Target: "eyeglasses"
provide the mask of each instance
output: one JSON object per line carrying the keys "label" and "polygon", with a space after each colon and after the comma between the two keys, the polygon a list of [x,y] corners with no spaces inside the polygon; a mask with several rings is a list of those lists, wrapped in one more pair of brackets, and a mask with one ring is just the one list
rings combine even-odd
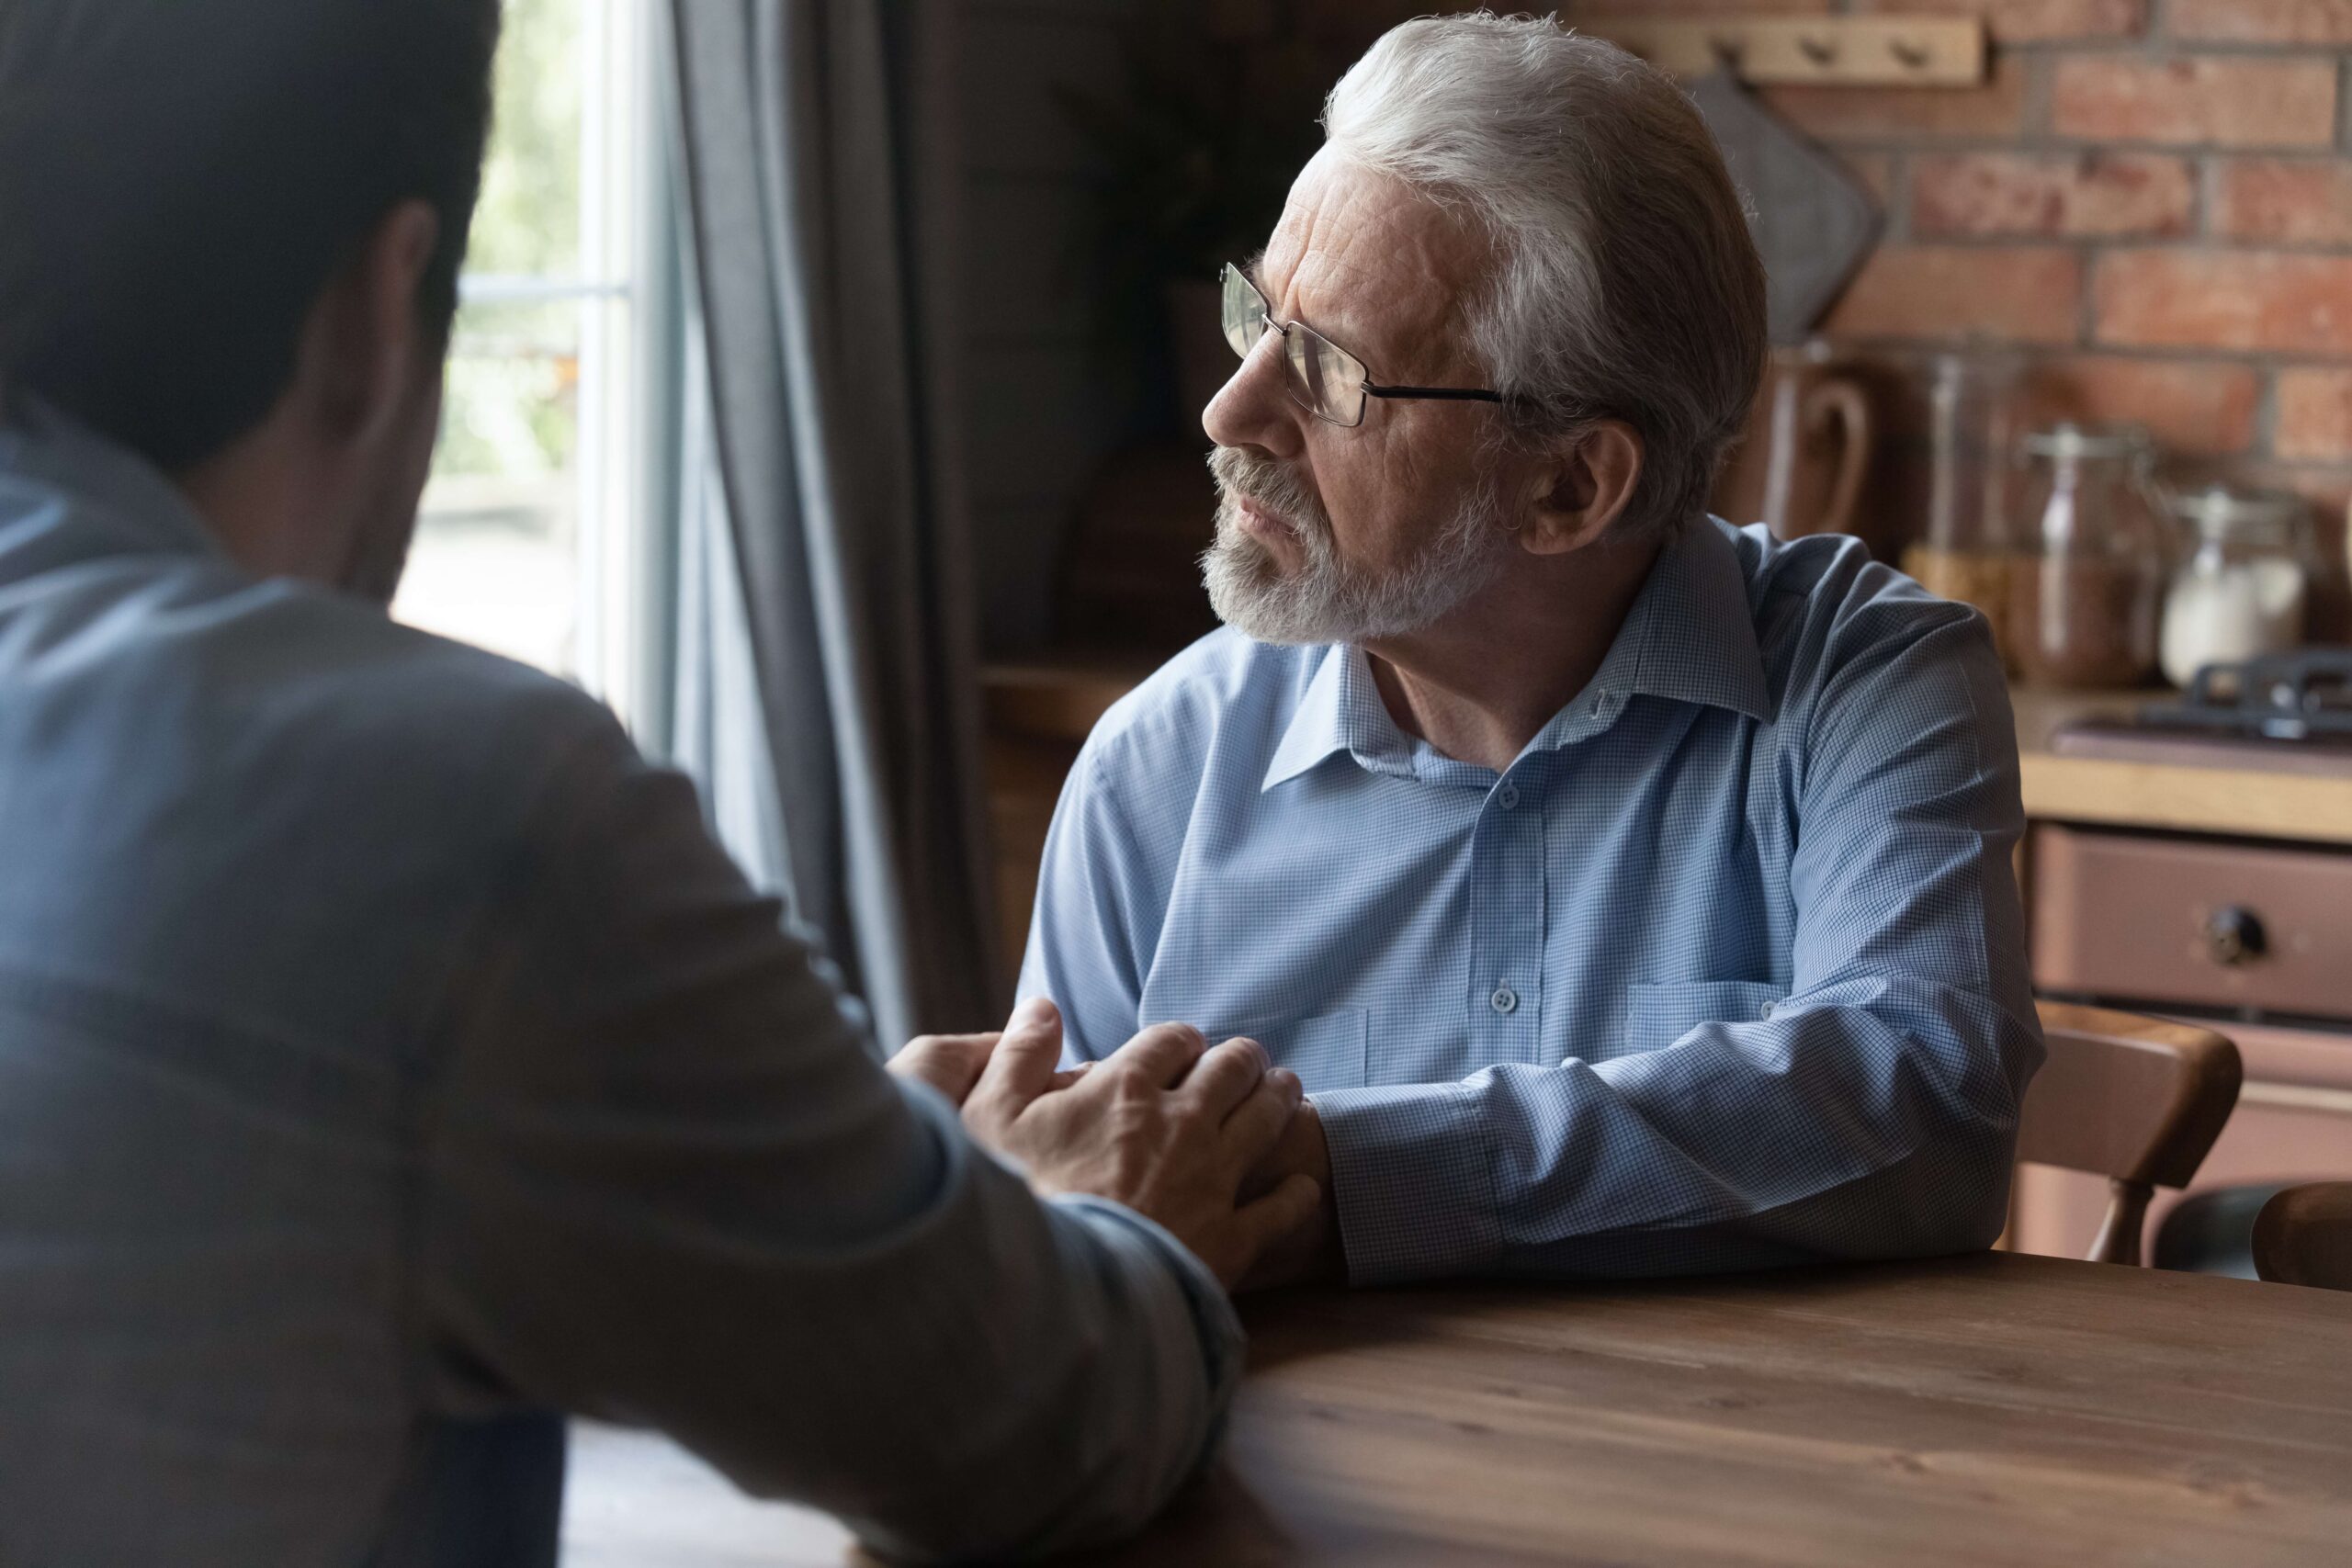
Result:
{"label": "eyeglasses", "polygon": [[1360,360],[1303,323],[1276,321],[1263,295],[1239,268],[1228,263],[1221,273],[1223,330],[1231,347],[1244,360],[1269,330],[1283,335],[1285,385],[1293,400],[1317,417],[1345,428],[1361,425],[1368,396],[1401,400],[1503,401],[1502,394],[1490,389],[1379,385]]}

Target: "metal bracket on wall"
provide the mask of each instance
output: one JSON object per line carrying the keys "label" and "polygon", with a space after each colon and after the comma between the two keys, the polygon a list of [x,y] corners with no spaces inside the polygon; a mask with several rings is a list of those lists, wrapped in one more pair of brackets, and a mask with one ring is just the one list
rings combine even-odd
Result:
{"label": "metal bracket on wall", "polygon": [[1985,77],[1986,34],[1982,17],[1736,17],[1663,20],[1639,16],[1596,16],[1580,21],[1578,30],[1611,40],[1676,75],[1698,75],[1722,65],[1747,83],[1849,85],[1963,86],[1976,85]]}

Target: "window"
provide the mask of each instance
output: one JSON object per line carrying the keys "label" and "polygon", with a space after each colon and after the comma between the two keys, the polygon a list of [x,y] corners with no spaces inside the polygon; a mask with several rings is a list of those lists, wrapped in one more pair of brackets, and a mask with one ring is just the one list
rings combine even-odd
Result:
{"label": "window", "polygon": [[395,615],[408,623],[493,649],[580,682],[630,715],[647,695],[650,544],[659,426],[646,367],[657,362],[663,300],[657,138],[652,134],[650,12],[641,0],[509,0],[495,85],[496,118],[449,362],[442,436]]}

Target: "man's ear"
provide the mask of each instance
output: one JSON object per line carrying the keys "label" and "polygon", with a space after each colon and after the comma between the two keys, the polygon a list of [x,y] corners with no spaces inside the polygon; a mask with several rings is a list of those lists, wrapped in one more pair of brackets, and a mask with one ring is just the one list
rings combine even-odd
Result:
{"label": "man's ear", "polygon": [[1633,496],[1643,469],[1645,453],[1641,435],[1624,421],[1605,418],[1586,427],[1539,469],[1534,493],[1530,498],[1520,534],[1521,547],[1538,555],[1566,554],[1600,540],[1623,513]]}
{"label": "man's ear", "polygon": [[336,446],[367,448],[400,428],[420,361],[435,355],[425,341],[418,306],[422,282],[438,244],[440,220],[434,207],[423,200],[407,200],[389,210],[332,277],[305,324],[294,389],[304,398],[322,436]]}

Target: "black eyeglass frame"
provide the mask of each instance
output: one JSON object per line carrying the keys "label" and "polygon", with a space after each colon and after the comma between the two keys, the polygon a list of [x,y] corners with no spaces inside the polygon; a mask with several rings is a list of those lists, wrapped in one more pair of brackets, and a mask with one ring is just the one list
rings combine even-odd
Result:
{"label": "black eyeglass frame", "polygon": [[[1402,400],[1434,400],[1506,402],[1506,395],[1492,389],[1379,384],[1372,378],[1370,368],[1360,356],[1300,321],[1282,321],[1273,317],[1270,302],[1244,269],[1228,262],[1219,275],[1221,301],[1227,278],[1240,282],[1257,301],[1259,318],[1264,328],[1288,339],[1295,331],[1329,348],[1364,371],[1357,388],[1363,396]],[[1315,405],[1299,383],[1299,371],[1285,355],[1283,381],[1292,400],[1315,417],[1342,428],[1360,428],[1366,405],[1360,399],[1353,420],[1342,420]],[[1246,345],[1233,342],[1230,323],[1226,324],[1228,344],[1245,362],[1256,340]]]}

